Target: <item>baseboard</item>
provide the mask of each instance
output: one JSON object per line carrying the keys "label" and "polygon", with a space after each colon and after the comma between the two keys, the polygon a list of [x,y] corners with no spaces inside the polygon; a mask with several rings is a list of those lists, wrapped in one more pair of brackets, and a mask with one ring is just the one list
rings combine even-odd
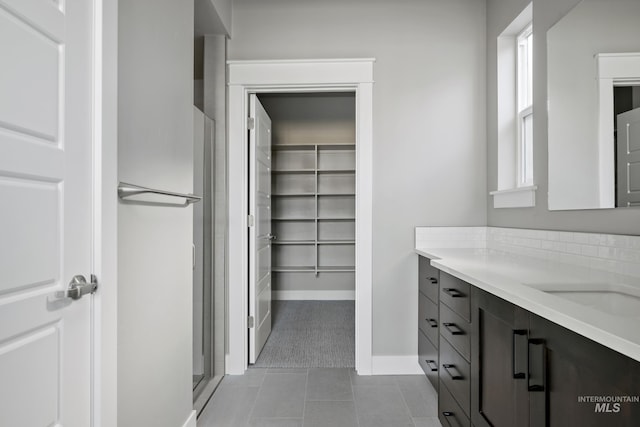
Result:
{"label": "baseboard", "polygon": [[374,356],[372,358],[372,375],[413,375],[424,374],[419,364],[416,356]]}
{"label": "baseboard", "polygon": [[197,427],[196,423],[197,417],[197,412],[194,410],[193,410],[185,422],[182,427]]}
{"label": "baseboard", "polygon": [[287,291],[272,291],[272,299],[275,300],[355,300],[355,291],[347,290],[326,290],[322,291],[306,290],[302,290],[298,291],[294,290],[289,290]]}

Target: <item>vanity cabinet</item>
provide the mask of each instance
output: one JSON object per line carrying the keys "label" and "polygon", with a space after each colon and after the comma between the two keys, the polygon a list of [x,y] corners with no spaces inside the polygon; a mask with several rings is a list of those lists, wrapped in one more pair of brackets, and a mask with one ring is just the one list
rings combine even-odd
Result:
{"label": "vanity cabinet", "polygon": [[477,288],[473,287],[472,294],[473,307],[472,311],[473,337],[471,345],[472,363],[471,418],[475,427],[504,427],[528,425],[527,356],[526,352],[529,323],[529,312]]}
{"label": "vanity cabinet", "polygon": [[439,363],[439,356],[438,352],[439,346],[439,309],[438,305],[439,285],[439,270],[431,266],[429,258],[419,256],[419,265],[418,269],[419,275],[418,310],[418,345],[419,363],[428,378],[436,390],[439,388],[438,379]]}
{"label": "vanity cabinet", "polygon": [[420,364],[430,380],[438,390],[438,415],[442,426],[507,427],[565,427],[578,426],[628,427],[640,425],[640,402],[632,401],[640,398],[640,363],[605,346],[556,324],[451,275],[434,269],[426,257],[419,257],[419,316],[418,335]]}
{"label": "vanity cabinet", "polygon": [[580,399],[634,397],[640,396],[640,363],[632,359],[531,313],[528,345],[529,359],[529,402],[531,426],[585,426],[628,427],[640,425],[640,402],[633,403],[597,402],[580,402]]}
{"label": "vanity cabinet", "polygon": [[440,272],[440,363],[439,367],[440,381],[440,391],[445,398],[439,400],[439,415],[442,425],[470,425],[470,397],[472,372],[471,355],[471,286],[467,283],[446,273]]}
{"label": "vanity cabinet", "polygon": [[472,286],[472,338],[471,419],[474,427],[548,426],[552,427],[579,426],[637,426],[640,421],[640,403],[629,403],[597,405],[593,402],[580,402],[580,398],[632,396],[640,396],[640,363],[580,335]]}

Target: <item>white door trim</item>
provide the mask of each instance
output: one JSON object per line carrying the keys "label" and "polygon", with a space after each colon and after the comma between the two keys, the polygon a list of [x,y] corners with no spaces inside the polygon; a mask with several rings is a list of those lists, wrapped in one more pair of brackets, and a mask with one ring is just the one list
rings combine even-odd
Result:
{"label": "white door trim", "polygon": [[239,61],[228,61],[228,177],[229,228],[228,263],[228,350],[226,358],[226,373],[234,375],[244,374],[248,364],[247,322],[248,254],[247,227],[247,170],[248,160],[247,117],[249,93],[264,92],[286,92],[353,91],[356,95],[356,281],[355,286],[356,310],[355,365],[359,375],[371,375],[372,365],[372,215],[373,81],[373,58],[359,59]]}
{"label": "white door trim", "polygon": [[92,427],[105,427],[117,425],[117,203],[117,70],[117,49],[118,15],[117,2],[106,0],[94,0],[93,77],[93,227],[93,258],[92,272],[98,276],[99,286],[97,293],[93,297],[92,324]]}
{"label": "white door trim", "polygon": [[636,52],[627,53],[600,53],[595,56],[597,72],[598,98],[597,112],[598,116],[598,147],[599,151],[598,162],[599,181],[600,187],[599,195],[600,199],[599,208],[615,208],[615,166],[614,117],[612,113],[614,109],[614,85],[636,84],[640,78],[640,53]]}

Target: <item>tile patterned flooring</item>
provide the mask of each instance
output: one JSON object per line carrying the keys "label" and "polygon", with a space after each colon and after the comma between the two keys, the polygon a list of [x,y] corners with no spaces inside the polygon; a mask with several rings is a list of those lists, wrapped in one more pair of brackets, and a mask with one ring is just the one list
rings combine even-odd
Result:
{"label": "tile patterned flooring", "polygon": [[250,368],[244,376],[226,376],[197,421],[198,427],[442,427],[437,418],[437,394],[424,375],[400,376],[358,376],[353,369],[345,368],[273,369]]}

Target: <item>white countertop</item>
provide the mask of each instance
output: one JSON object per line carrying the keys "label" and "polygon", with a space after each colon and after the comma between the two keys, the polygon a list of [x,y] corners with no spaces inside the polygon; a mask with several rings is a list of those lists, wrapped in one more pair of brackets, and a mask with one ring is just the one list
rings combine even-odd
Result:
{"label": "white countertop", "polygon": [[580,290],[605,284],[623,285],[636,295],[640,296],[640,279],[599,270],[524,256],[513,255],[489,249],[427,249],[415,248],[416,253],[431,259],[431,265],[501,298],[636,360],[640,362],[640,311],[622,315],[611,313],[611,308],[584,305],[541,290],[562,287],[566,290]]}

